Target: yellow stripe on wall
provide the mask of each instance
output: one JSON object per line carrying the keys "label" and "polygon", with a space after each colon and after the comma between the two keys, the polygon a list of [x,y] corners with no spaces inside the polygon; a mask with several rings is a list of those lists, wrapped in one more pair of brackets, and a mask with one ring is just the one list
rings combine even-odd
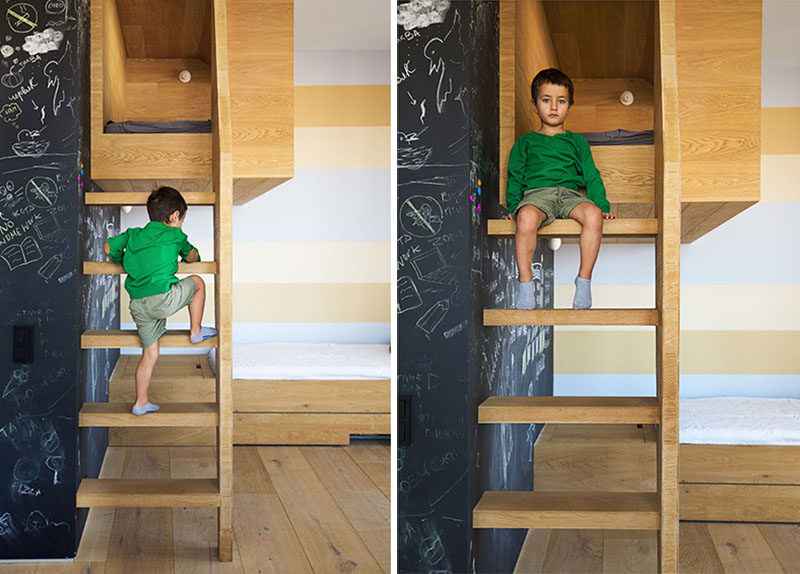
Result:
{"label": "yellow stripe on wall", "polygon": [[390,85],[343,85],[339,86],[294,86],[294,123],[296,127],[349,126],[390,126],[391,120]]}
{"label": "yellow stripe on wall", "polygon": [[[686,330],[763,330],[794,330],[800,326],[800,285],[794,284],[685,285],[681,285],[681,329]],[[653,308],[655,304],[655,287],[651,285],[592,285],[593,308]],[[575,288],[570,285],[557,285],[555,289],[555,307],[571,307]]]}
{"label": "yellow stripe on wall", "polygon": [[[233,323],[242,322],[390,322],[390,283],[343,283],[239,284],[233,285]],[[204,315],[208,322],[213,321],[214,314],[213,295],[213,282],[207,281],[207,296]],[[129,298],[124,289],[121,301],[121,322],[126,323],[133,322],[128,310]],[[169,319],[167,324],[188,323],[188,312],[184,309]]]}
{"label": "yellow stripe on wall", "polygon": [[234,284],[252,283],[388,283],[390,279],[390,244],[386,242],[316,242],[312,243],[235,243],[233,251]]}
{"label": "yellow stripe on wall", "polygon": [[784,155],[761,155],[761,202],[800,202],[800,187],[797,182],[800,178],[800,154],[788,154]]}
{"label": "yellow stripe on wall", "polygon": [[[682,331],[680,365],[682,374],[800,374],[800,355],[796,351],[800,346],[800,331]],[[554,335],[554,373],[561,374],[650,374],[655,373],[655,329],[651,328],[647,331],[593,330],[589,331],[556,331]]]}
{"label": "yellow stripe on wall", "polygon": [[295,127],[295,169],[380,168],[391,168],[390,155],[391,127]]}
{"label": "yellow stripe on wall", "polygon": [[761,154],[796,154],[800,153],[800,116],[800,107],[793,107],[789,108],[762,108],[761,112],[762,124],[761,137],[762,135]]}

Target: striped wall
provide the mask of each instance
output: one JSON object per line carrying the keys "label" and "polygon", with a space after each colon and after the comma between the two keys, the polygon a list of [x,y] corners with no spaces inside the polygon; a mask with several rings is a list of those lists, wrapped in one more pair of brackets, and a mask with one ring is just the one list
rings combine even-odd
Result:
{"label": "striped wall", "polygon": [[[800,22],[800,2],[764,2],[764,49],[762,65],[762,159],[761,202],[691,244],[681,246],[681,272],[682,276],[681,397],[728,395],[800,398],[800,203],[800,44],[794,33],[781,33],[787,22]],[[555,330],[555,395],[655,395],[655,337],[653,328],[602,329],[561,327]],[[654,250],[650,245],[603,245],[592,281],[595,307],[654,307]],[[570,306],[579,257],[577,245],[564,245],[555,257],[556,306]]]}
{"label": "striped wall", "polygon": [[[390,338],[390,119],[389,52],[295,52],[295,178],[243,206],[234,207],[234,343],[279,341],[353,343],[388,343]],[[211,208],[191,206],[183,228],[206,260],[213,258],[213,225]],[[145,225],[148,220],[145,208],[136,208],[129,214],[122,214],[122,228]],[[167,323],[170,328],[188,328],[188,313],[184,310]],[[134,328],[129,312],[126,292],[121,301],[123,328]],[[213,299],[206,301],[205,324],[213,324]],[[213,276],[205,276],[206,283],[213,286]]]}

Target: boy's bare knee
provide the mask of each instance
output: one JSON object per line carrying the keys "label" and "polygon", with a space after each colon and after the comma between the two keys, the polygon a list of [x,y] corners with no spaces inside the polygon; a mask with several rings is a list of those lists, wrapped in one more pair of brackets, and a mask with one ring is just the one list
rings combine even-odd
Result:
{"label": "boy's bare knee", "polygon": [[159,347],[157,343],[147,348],[143,349],[142,359],[149,362],[155,362],[159,357]]}
{"label": "boy's bare knee", "polygon": [[201,290],[205,289],[205,284],[203,280],[200,276],[196,275],[192,275],[190,276],[195,282],[196,286],[196,290]]}
{"label": "boy's bare knee", "polygon": [[530,209],[523,207],[520,211],[517,217],[517,229],[524,232],[531,232],[536,231],[543,220],[541,213],[537,208]]}

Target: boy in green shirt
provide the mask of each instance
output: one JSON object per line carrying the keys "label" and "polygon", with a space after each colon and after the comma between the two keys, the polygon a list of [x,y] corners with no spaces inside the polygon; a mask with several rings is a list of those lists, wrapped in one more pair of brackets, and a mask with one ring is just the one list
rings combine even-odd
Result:
{"label": "boy in green shirt", "polygon": [[104,246],[105,252],[114,263],[122,264],[127,275],[125,287],[130,296],[130,312],[137,326],[143,352],[135,373],[136,399],[132,411],[135,416],[159,410],[158,406],[148,402],[148,389],[154,366],[159,356],[159,339],[166,331],[166,318],[188,305],[190,320],[190,341],[195,344],[216,335],[216,329],[201,326],[205,297],[205,284],[201,277],[193,274],[179,281],[175,275],[178,270],[178,255],[185,262],[193,263],[200,260],[197,249],[188,242],[188,238],[181,228],[188,209],[184,199],[178,191],[169,187],[161,187],[150,194],[146,205],[151,221],[143,228],[130,228],[120,235],[108,239]]}
{"label": "boy in green shirt", "polygon": [[[583,226],[580,238],[581,263],[575,282],[576,288],[573,304],[573,309],[589,309],[591,305],[591,276],[601,243],[603,219],[614,219],[600,174],[594,163],[588,142],[581,135],[565,130],[564,123],[573,101],[573,83],[563,72],[552,68],[540,71],[531,82],[531,93],[534,109],[541,120],[540,130],[526,133],[515,142],[509,156],[506,200],[509,213],[506,219],[516,218],[515,248],[519,275],[518,293],[516,309],[530,309],[534,308],[534,292],[532,279],[531,264],[537,243],[537,229],[557,219],[573,218]],[[586,197],[577,190],[585,186],[587,190]]]}

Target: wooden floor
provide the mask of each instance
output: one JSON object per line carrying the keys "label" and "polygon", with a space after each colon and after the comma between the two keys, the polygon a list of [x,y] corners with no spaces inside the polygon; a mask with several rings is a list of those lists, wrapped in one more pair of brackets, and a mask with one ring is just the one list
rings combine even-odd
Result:
{"label": "wooden floor", "polygon": [[[679,573],[684,574],[717,574],[728,573],[759,574],[800,573],[800,524],[680,522],[680,560]],[[657,532],[651,531],[537,530],[529,530],[514,572],[518,574],[548,573],[579,574],[588,573],[609,574],[657,572]]]}
{"label": "wooden floor", "polygon": [[[349,447],[234,447],[234,562],[218,563],[216,547],[216,509],[175,508],[171,509],[92,509],[75,563],[0,565],[0,572],[10,574],[89,573],[93,574],[140,573],[154,574],[167,573],[325,573],[346,572],[381,573],[390,571],[390,453],[388,441],[354,440]],[[111,478],[213,478],[216,473],[214,447],[109,447],[100,477]]]}

